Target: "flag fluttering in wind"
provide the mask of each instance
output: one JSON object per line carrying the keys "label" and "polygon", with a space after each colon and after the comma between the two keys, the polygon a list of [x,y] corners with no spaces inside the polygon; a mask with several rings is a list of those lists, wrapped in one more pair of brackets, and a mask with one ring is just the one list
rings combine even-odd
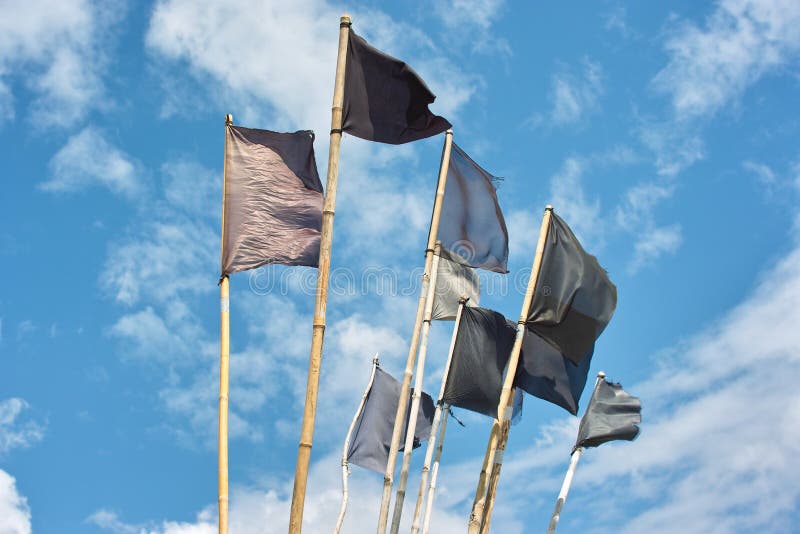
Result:
{"label": "flag fluttering in wind", "polygon": [[528,327],[556,348],[565,357],[577,364],[593,352],[594,343],[606,327],[614,312],[617,300],[617,289],[595,257],[585,252],[571,230],[561,218],[553,214],[547,237],[539,276],[527,320]]}
{"label": "flag fluttering in wind", "polygon": [[625,392],[619,383],[612,383],[603,378],[598,383],[593,393],[580,424],[575,448],[595,447],[609,441],[618,440],[633,440],[639,433],[638,425],[641,421],[641,403],[639,399]]}
{"label": "flag fluttering in wind", "polygon": [[591,353],[583,358],[578,365],[566,358],[547,342],[530,329],[526,329],[523,340],[522,350],[514,385],[532,395],[562,407],[573,415],[577,415],[579,400],[586,384],[588,374],[591,361]]}
{"label": "flag fluttering in wind", "polygon": [[323,189],[318,175],[313,148],[314,134],[310,131],[283,133],[227,125],[226,130],[226,174],[224,198],[224,217],[221,276],[270,264],[318,266],[320,235],[322,220]]}
{"label": "flag fluttering in wind", "polygon": [[[401,384],[389,374],[380,368],[376,368],[374,378],[364,406],[355,426],[347,457],[349,462],[380,473],[384,473],[389,453],[395,416],[398,406]],[[428,394],[423,392],[414,434],[414,448],[418,447],[420,442],[429,438],[435,408],[433,400]],[[403,436],[407,433],[404,427]]]}
{"label": "flag fluttering in wind", "polygon": [[508,245],[508,234],[504,218],[498,202],[495,186],[497,179],[479,166],[460,148],[453,142],[449,163],[447,184],[442,207],[442,212],[438,235],[444,250],[448,251],[453,259],[470,266],[503,273],[507,273]]}
{"label": "flag fluttering in wind", "polygon": [[401,144],[429,137],[446,131],[452,126],[447,120],[430,112],[428,105],[434,102],[436,97],[412,68],[405,63],[388,55],[372,46],[350,28],[348,41],[344,91],[343,120],[342,131],[363,139],[392,144]]}
{"label": "flag fluttering in wind", "polygon": [[449,255],[446,251],[442,251],[439,259],[435,287],[435,292],[431,320],[454,320],[458,312],[459,302],[462,298],[467,300],[467,306],[478,306],[480,297],[480,281],[478,275],[473,268],[451,260]]}

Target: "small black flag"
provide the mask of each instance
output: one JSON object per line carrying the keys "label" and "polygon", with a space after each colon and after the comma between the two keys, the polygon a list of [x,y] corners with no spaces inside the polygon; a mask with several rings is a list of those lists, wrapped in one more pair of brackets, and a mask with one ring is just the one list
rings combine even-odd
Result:
{"label": "small black flag", "polygon": [[[356,423],[348,454],[348,462],[381,473],[385,473],[400,393],[401,384],[390,375],[378,367],[375,372],[372,384],[362,411]],[[423,392],[417,419],[414,441],[414,448],[418,447],[420,442],[429,438],[435,409],[434,402],[428,394]],[[406,431],[404,427],[401,443],[404,443]],[[408,413],[405,420],[407,429]]]}
{"label": "small black flag", "polygon": [[584,355],[591,354],[596,340],[605,329],[613,314],[617,303],[617,289],[595,257],[586,253],[566,223],[553,212],[546,240],[540,272],[527,320],[528,327],[555,347],[564,357],[579,365]]}
{"label": "small black flag", "polygon": [[637,437],[639,430],[638,424],[641,423],[641,401],[625,392],[620,384],[601,379],[595,389],[585,413],[581,421],[575,448],[584,447],[595,447],[609,441],[618,440],[626,440],[630,441]]}
{"label": "small black flag", "polygon": [[429,137],[445,131],[452,126],[447,120],[431,113],[427,106],[435,101],[435,96],[411,67],[371,46],[351,29],[349,33],[345,77],[342,131],[363,139],[392,144],[401,144]]}

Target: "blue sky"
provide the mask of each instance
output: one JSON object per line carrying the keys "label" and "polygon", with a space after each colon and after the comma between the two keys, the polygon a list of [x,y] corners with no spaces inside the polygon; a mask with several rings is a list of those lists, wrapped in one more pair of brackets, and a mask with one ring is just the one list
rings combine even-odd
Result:
{"label": "blue sky", "polygon": [[[286,131],[314,129],[320,174],[324,176],[339,14],[349,12],[359,35],[415,67],[438,97],[433,109],[453,122],[456,143],[503,181],[498,193],[510,231],[510,275],[484,274],[482,304],[516,317],[542,210],[550,202],[609,271],[620,292],[617,313],[598,343],[591,373],[601,369],[644,402],[642,434],[635,443],[612,443],[584,454],[559,528],[565,532],[788,532],[800,517],[799,463],[800,283],[799,6],[788,0],[651,3],[600,2],[551,6],[496,0],[370,3],[210,1],[108,2],[1,2],[0,8],[0,157],[4,170],[0,240],[4,282],[0,297],[0,533],[215,533],[219,224],[224,114],[245,126]],[[236,534],[286,531],[311,332],[313,269],[275,267],[232,276],[231,528]],[[332,264],[343,280],[381,267],[393,270],[400,286],[415,284],[420,273],[442,137],[395,147],[344,136]],[[339,504],[340,443],[369,375],[371,357],[378,351],[385,371],[402,374],[417,295],[387,295],[372,289],[331,294],[305,526],[308,533],[331,530]],[[512,430],[493,523],[497,533],[545,530],[578,423],[559,408],[528,397],[522,422]],[[488,419],[461,411],[466,428],[449,425],[432,531],[463,532],[489,430]],[[371,532],[376,522],[381,477],[355,467],[345,532]],[[433,325],[425,388],[436,393],[451,326]],[[409,487],[415,491],[422,454],[416,454]]]}

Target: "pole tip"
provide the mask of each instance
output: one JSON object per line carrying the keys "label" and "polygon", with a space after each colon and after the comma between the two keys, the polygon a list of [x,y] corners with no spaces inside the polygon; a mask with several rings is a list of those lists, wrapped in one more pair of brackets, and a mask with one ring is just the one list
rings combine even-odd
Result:
{"label": "pole tip", "polygon": [[340,23],[343,24],[351,24],[351,17],[349,14],[345,13],[341,15],[340,19]]}
{"label": "pole tip", "polygon": [[378,366],[379,366],[379,353],[376,353],[372,361],[373,365]]}
{"label": "pole tip", "polygon": [[232,124],[233,123],[233,119],[232,114],[226,114],[225,119],[226,126],[228,126]]}
{"label": "pole tip", "polygon": [[549,205],[546,205],[545,211],[552,211],[553,209],[552,205],[548,204]]}
{"label": "pole tip", "polygon": [[606,375],[603,371],[599,371],[597,375],[597,377],[602,379],[606,377]]}
{"label": "pole tip", "polygon": [[453,131],[452,128],[445,131],[446,135],[450,135],[451,136],[453,135]]}

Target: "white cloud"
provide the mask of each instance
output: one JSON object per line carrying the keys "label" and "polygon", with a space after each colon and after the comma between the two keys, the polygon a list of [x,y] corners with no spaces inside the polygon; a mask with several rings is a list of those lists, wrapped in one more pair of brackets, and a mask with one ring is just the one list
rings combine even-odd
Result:
{"label": "white cloud", "polygon": [[78,192],[95,185],[106,187],[115,193],[134,200],[143,193],[144,187],[141,175],[141,166],[127,154],[110,143],[102,132],[95,127],[89,126],[70,138],[64,146],[55,155],[50,162],[52,179],[39,185],[42,190],[50,192]]}
{"label": "white cloud", "polygon": [[508,55],[512,53],[508,41],[492,31],[492,24],[499,19],[505,8],[505,0],[449,0],[433,2],[435,13],[445,27],[447,37],[456,36],[459,43],[469,43],[473,51],[488,53],[499,53]]}
{"label": "white cloud", "polygon": [[599,63],[593,61],[587,57],[583,61],[581,74],[577,76],[568,69],[564,67],[552,78],[549,98],[553,108],[546,114],[535,114],[530,121],[535,127],[544,126],[564,126],[577,124],[581,122],[589,115],[599,110],[599,99],[604,92],[602,68]]}
{"label": "white cloud", "polygon": [[800,23],[800,4],[791,0],[727,0],[719,3],[701,28],[689,22],[682,22],[672,29],[665,46],[670,57],[668,65],[658,73],[653,81],[655,88],[671,97],[674,113],[679,120],[714,114],[729,103],[741,97],[747,89],[763,76],[794,60],[800,50],[800,34],[796,31]]}
{"label": "white cloud", "polygon": [[15,479],[6,472],[0,469],[0,531],[4,534],[31,534],[31,513],[25,497],[18,492]]}
{"label": "white cloud", "polygon": [[[2,82],[14,76],[20,84],[25,84],[35,97],[30,109],[32,121],[37,125],[66,127],[85,117],[90,110],[108,105],[102,78],[109,62],[108,53],[114,29],[124,11],[124,4],[120,1],[93,3],[86,0],[69,0],[56,2],[44,0],[33,0],[26,2],[6,2],[3,8],[3,16],[0,20],[0,110],[11,108],[13,101],[8,85]],[[9,116],[4,111],[3,118]]]}
{"label": "white cloud", "polygon": [[665,254],[672,254],[676,253],[682,242],[682,230],[680,224],[669,225],[671,226],[654,227],[646,230],[638,235],[634,247],[634,255],[628,267],[629,273],[634,274],[639,271],[642,267],[655,261]]}
{"label": "white cloud", "polygon": [[44,425],[38,422],[30,420],[24,422],[18,421],[21,414],[29,408],[28,402],[20,398],[14,397],[0,401],[0,456],[16,448],[26,448],[42,440],[44,435]]}
{"label": "white cloud", "polygon": [[561,168],[551,179],[550,188],[550,202],[558,214],[567,221],[579,240],[591,250],[592,244],[599,241],[603,232],[603,226],[600,214],[600,203],[598,199],[590,200],[583,189],[582,176],[586,167],[586,162],[576,157],[568,157]]}
{"label": "white cloud", "polygon": [[212,534],[217,531],[217,526],[212,517],[210,510],[205,510],[198,514],[196,523],[164,521],[159,524],[136,525],[126,523],[120,519],[117,513],[109,510],[101,509],[89,516],[86,522],[116,534]]}
{"label": "white cloud", "polygon": [[700,136],[694,130],[683,124],[666,122],[660,123],[644,119],[638,129],[639,137],[644,145],[654,153],[656,158],[655,165],[659,176],[671,177],[676,175],[696,162],[703,159],[706,155],[705,144]]}

